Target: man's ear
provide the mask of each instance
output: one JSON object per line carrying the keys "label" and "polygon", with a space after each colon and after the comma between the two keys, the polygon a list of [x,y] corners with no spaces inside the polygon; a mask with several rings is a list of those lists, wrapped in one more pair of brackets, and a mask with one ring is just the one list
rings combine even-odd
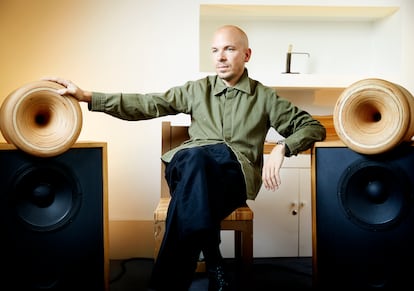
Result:
{"label": "man's ear", "polygon": [[250,60],[251,54],[252,52],[250,48],[248,48],[245,53],[245,62],[248,62]]}

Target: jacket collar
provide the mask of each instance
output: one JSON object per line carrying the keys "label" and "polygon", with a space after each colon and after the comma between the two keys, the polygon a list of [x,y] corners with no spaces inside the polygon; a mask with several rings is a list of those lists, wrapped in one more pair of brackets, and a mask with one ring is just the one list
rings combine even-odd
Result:
{"label": "jacket collar", "polygon": [[[247,70],[246,67],[240,79],[236,85],[233,88],[251,95],[251,88]],[[216,96],[220,95],[226,91],[229,87],[225,84],[223,80],[217,76],[216,75],[216,80],[215,84],[213,88],[213,94]]]}

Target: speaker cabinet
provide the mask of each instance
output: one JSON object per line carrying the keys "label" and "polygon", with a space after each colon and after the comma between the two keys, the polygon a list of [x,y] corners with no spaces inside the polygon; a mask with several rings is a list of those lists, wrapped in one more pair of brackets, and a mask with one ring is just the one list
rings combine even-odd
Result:
{"label": "speaker cabinet", "polygon": [[384,288],[409,286],[412,281],[412,265],[414,261],[414,213],[413,205],[414,161],[414,146],[403,144],[386,153],[374,155],[364,155],[351,150],[339,142],[317,142],[312,151],[312,176],[313,264],[314,284],[319,287],[341,287]]}
{"label": "speaker cabinet", "polygon": [[109,290],[108,281],[109,262],[107,254],[107,163],[106,156],[107,152],[105,143],[75,143],[72,147],[62,154],[52,157],[42,158],[29,155],[9,144],[0,144],[0,223],[2,252],[1,256],[2,268],[0,285],[16,290]]}

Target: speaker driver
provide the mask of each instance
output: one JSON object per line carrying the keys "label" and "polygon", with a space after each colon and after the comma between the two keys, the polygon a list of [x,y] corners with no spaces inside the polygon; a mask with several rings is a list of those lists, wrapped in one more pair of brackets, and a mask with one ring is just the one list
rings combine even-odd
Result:
{"label": "speaker driver", "polygon": [[25,167],[16,173],[9,199],[11,204],[12,209],[15,209],[17,217],[29,228],[36,231],[50,231],[62,227],[71,221],[78,211],[81,204],[81,191],[73,173],[63,165],[56,162],[52,163],[43,162],[41,165],[31,164]]}
{"label": "speaker driver", "polygon": [[77,100],[72,97],[63,97],[55,91],[64,87],[54,82],[46,81],[39,81],[26,84],[17,89],[8,95],[4,101],[0,109],[0,129],[6,141],[13,144],[18,148],[32,155],[42,157],[49,157],[58,155],[69,149],[76,141],[80,133],[82,125],[82,114],[80,106]]}
{"label": "speaker driver", "polygon": [[339,201],[348,218],[362,228],[374,231],[387,229],[391,228],[403,218],[410,207],[410,189],[408,189],[409,181],[403,171],[396,167],[384,162],[369,160],[362,161],[355,161],[343,174],[338,184],[338,195]]}

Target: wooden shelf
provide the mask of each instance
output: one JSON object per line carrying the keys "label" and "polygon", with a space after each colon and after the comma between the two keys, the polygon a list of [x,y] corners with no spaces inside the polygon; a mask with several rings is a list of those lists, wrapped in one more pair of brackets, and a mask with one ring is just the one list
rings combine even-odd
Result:
{"label": "wooden shelf", "polygon": [[297,93],[299,92],[304,95],[319,96],[338,96],[342,93],[345,88],[346,87],[302,87],[298,86],[292,87],[284,87],[274,86],[273,88],[280,94],[286,95],[290,95],[292,93]]}

